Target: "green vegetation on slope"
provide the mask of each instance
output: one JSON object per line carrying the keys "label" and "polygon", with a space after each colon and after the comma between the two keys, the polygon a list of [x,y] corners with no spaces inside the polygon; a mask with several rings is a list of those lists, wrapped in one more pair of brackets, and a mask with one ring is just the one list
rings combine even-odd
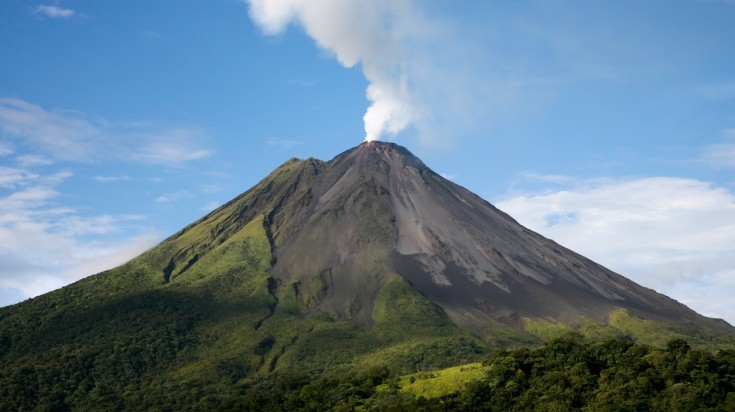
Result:
{"label": "green vegetation on slope", "polygon": [[581,336],[569,335],[549,342],[539,349],[520,349],[498,353],[486,363],[489,368],[485,378],[472,384],[455,396],[444,400],[447,407],[460,410],[488,410],[492,411],[531,410],[549,411],[556,410],[615,411],[658,410],[664,411],[731,410],[735,407],[735,351],[727,350],[712,353],[691,349],[686,341],[679,339],[670,340],[665,348],[659,349],[634,343],[631,339],[615,339],[597,342],[585,342]]}
{"label": "green vegetation on slope", "polygon": [[[398,380],[397,384],[401,392],[408,392],[412,394],[417,398],[422,397],[429,399],[439,398],[458,393],[464,389],[467,384],[480,380],[487,374],[487,367],[481,363],[472,363],[452,367],[434,371],[424,372],[401,376]],[[378,390],[388,391],[391,387],[387,383],[378,388]]]}
{"label": "green vegetation on slope", "polygon": [[[639,336],[643,342],[662,345],[673,337],[690,336],[694,347],[716,347],[728,342],[727,338],[687,332],[616,311],[607,324],[585,321],[574,327],[543,320],[529,321],[525,332],[498,321],[485,327],[482,340],[455,325],[445,312],[398,274],[385,273],[384,261],[393,228],[375,223],[390,220],[390,212],[379,202],[363,202],[366,193],[388,194],[378,183],[355,182],[330,209],[324,208],[316,231],[298,249],[278,248],[292,241],[301,228],[290,219],[300,215],[313,197],[311,182],[325,163],[293,160],[283,165],[252,189],[127,264],[18,305],[0,309],[0,410],[197,410],[236,409],[311,410],[360,408],[386,410],[496,407],[500,410],[548,404],[563,409],[606,405],[604,396],[614,397],[630,389],[618,387],[642,375],[656,383],[645,394],[655,407],[689,405],[678,401],[706,392],[717,402],[730,403],[726,381],[732,377],[728,351],[715,355],[688,350],[700,357],[688,363],[677,363],[666,352],[621,341],[630,356],[599,361],[590,350],[609,351],[603,344],[558,343],[572,328],[590,336]],[[335,240],[341,229],[338,223],[352,204],[369,211],[359,215],[347,245],[360,246],[353,263],[359,275],[339,279],[355,289],[346,293],[328,289],[334,286],[331,269],[325,267],[335,252],[323,246],[324,230]],[[435,370],[482,360],[499,347],[541,344],[537,336],[558,338],[544,348],[500,353],[481,366],[471,364],[439,371]],[[542,396],[548,384],[564,385],[557,405]],[[609,380],[619,370],[626,379]],[[559,360],[568,357],[576,363],[567,365]],[[669,348],[687,349],[680,341]],[[565,382],[580,373],[585,379]]]}
{"label": "green vegetation on slope", "polygon": [[396,274],[389,277],[381,289],[374,306],[372,315],[376,332],[387,337],[399,337],[414,332],[419,333],[423,331],[435,332],[442,331],[441,335],[461,333],[460,329],[456,327],[441,309],[424,296],[419,293],[404,279]]}
{"label": "green vegetation on slope", "polygon": [[610,313],[607,323],[602,323],[585,317],[576,325],[568,324],[545,319],[524,319],[524,329],[546,340],[564,336],[572,332],[576,332],[589,339],[597,339],[625,337],[634,339],[640,343],[661,347],[673,339],[686,339],[694,348],[712,351],[725,348],[735,349],[735,336],[714,333],[710,334],[703,331],[687,330],[681,327],[645,319],[633,315],[624,309],[619,309]]}
{"label": "green vegetation on slope", "polygon": [[325,410],[466,411],[728,411],[735,410],[735,351],[725,350],[713,353],[691,349],[685,340],[675,339],[660,349],[638,344],[623,338],[598,341],[586,341],[580,335],[573,334],[554,339],[536,349],[520,349],[498,352],[481,364],[469,364],[428,373],[394,376],[385,368],[375,367],[340,376],[325,374],[316,379],[298,374],[276,376],[253,384],[241,398],[223,404],[223,409],[240,410],[321,411]]}
{"label": "green vegetation on slope", "polygon": [[[199,257],[188,249],[182,252],[175,240],[190,236],[187,246],[209,236],[207,230],[194,229],[168,241],[122,267],[83,280],[65,288],[12,307],[0,309],[0,410],[69,409],[91,410],[148,409],[165,405],[173,410],[217,408],[245,395],[251,386],[273,377],[301,373],[313,380],[321,376],[349,376],[373,369],[393,373],[432,369],[477,360],[489,352],[481,341],[461,331],[447,319],[445,314],[398,276],[388,279],[376,304],[374,328],[364,328],[311,311],[313,302],[301,301],[293,284],[280,284],[269,276],[272,256],[265,218],[260,215]],[[175,254],[185,256],[186,266],[175,265],[165,279],[165,270]]]}

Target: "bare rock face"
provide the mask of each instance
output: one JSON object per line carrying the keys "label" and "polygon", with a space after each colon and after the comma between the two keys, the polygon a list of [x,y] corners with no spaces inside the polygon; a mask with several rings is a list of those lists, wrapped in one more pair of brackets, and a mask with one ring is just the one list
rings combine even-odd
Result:
{"label": "bare rock face", "polygon": [[481,335],[486,326],[498,322],[518,326],[525,316],[574,323],[585,317],[604,321],[612,310],[624,308],[641,317],[686,326],[711,322],[678,302],[639,285],[527,229],[480,197],[435,173],[403,147],[391,143],[366,142],[327,161],[292,159],[243,196],[248,202],[239,206],[241,221],[248,221],[259,213],[264,214],[272,242],[274,264],[270,273],[280,287],[294,287],[301,292],[312,311],[325,313],[338,319],[350,319],[368,328],[375,299],[386,279],[397,274],[446,312],[456,324]]}

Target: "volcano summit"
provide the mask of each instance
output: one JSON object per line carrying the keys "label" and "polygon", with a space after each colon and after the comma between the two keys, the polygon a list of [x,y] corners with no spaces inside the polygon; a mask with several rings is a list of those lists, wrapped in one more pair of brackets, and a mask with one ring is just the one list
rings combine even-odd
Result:
{"label": "volcano summit", "polygon": [[11,409],[35,408],[42,398],[54,402],[63,393],[63,405],[86,409],[152,408],[163,403],[175,409],[211,409],[220,400],[240,395],[253,380],[281,373],[317,373],[377,366],[399,372],[453,365],[474,360],[496,348],[538,343],[557,332],[575,330],[590,336],[630,336],[658,346],[672,338],[684,337],[696,346],[735,342],[735,329],[724,321],[703,317],[680,303],[637,284],[529,230],[470,191],[439,176],[405,148],[373,140],[343,152],[330,161],[290,159],[257,185],[128,263],[31,300],[0,309],[0,396]]}

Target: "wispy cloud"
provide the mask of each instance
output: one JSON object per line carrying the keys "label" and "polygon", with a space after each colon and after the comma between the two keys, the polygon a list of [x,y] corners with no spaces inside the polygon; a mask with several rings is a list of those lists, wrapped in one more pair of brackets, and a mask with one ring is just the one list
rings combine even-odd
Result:
{"label": "wispy cloud", "polygon": [[[735,265],[735,194],[725,189],[700,180],[659,177],[618,181],[600,179],[586,182],[562,190],[550,191],[539,194],[515,194],[494,203],[528,227],[545,235],[642,284],[669,295],[706,314],[723,316],[735,324],[735,290],[722,282]],[[711,284],[710,289],[719,291],[718,297],[720,304],[701,305],[701,298],[691,286],[696,283]]]}
{"label": "wispy cloud", "polygon": [[25,154],[27,155],[22,155],[18,156],[15,160],[19,165],[26,167],[38,166],[47,165],[53,164],[53,161],[43,156],[30,154]]}
{"label": "wispy cloud", "polygon": [[161,195],[155,198],[155,203],[171,203],[179,201],[184,199],[194,197],[191,193],[185,190],[178,191]]}
{"label": "wispy cloud", "polygon": [[268,147],[279,150],[286,150],[303,145],[303,141],[298,140],[286,139],[282,139],[268,138],[265,142]]}
{"label": "wispy cloud", "polygon": [[222,203],[217,201],[211,201],[201,208],[200,210],[207,212],[213,211],[214,210],[219,207]]}
{"label": "wispy cloud", "polygon": [[722,134],[728,141],[721,143],[708,145],[703,148],[703,160],[713,167],[718,168],[735,168],[735,128],[723,130]]}
{"label": "wispy cloud", "polygon": [[[141,216],[94,214],[89,210],[67,205],[68,194],[61,191],[74,176],[67,168],[84,161],[86,170],[98,164],[123,163],[142,163],[177,168],[209,156],[214,152],[205,146],[209,136],[198,126],[168,126],[146,121],[120,123],[71,111],[52,111],[20,99],[0,98],[0,154],[4,160],[0,169],[0,281],[0,305],[12,303],[23,297],[31,297],[57,288],[84,277],[121,264],[155,244],[160,236],[140,223]],[[131,179],[127,174],[107,174],[99,168],[96,175],[82,177],[102,183],[119,182]],[[155,200],[160,203],[173,202],[192,195],[187,192],[175,192],[160,196]]]}
{"label": "wispy cloud", "polygon": [[201,184],[197,186],[199,190],[203,193],[208,194],[216,193],[221,191],[225,189],[225,186],[220,184]]}
{"label": "wispy cloud", "polygon": [[208,138],[204,130],[196,126],[182,127],[168,127],[148,122],[124,123],[116,123],[101,119],[89,119],[79,113],[63,112],[51,112],[37,105],[19,99],[9,98],[0,98],[0,133],[19,144],[26,145],[52,159],[67,161],[85,162],[112,159],[170,166],[181,166],[189,162],[203,159],[212,155],[213,151],[202,145]]}
{"label": "wispy cloud", "polygon": [[695,88],[695,94],[699,95],[709,100],[724,100],[735,99],[735,81],[730,82],[726,82],[703,85]]}
{"label": "wispy cloud", "polygon": [[[198,148],[192,143],[196,138],[196,130],[192,133],[180,129],[171,133],[167,133],[159,136],[162,140],[150,142],[139,149],[131,152],[130,155],[131,159],[145,163],[158,164],[173,166],[179,166],[189,162],[204,159],[211,156],[214,152],[208,149]],[[176,140],[177,135],[182,140]]]}
{"label": "wispy cloud", "polygon": [[40,177],[39,175],[24,169],[16,168],[0,167],[0,188],[14,189],[22,185],[27,182],[32,181]]}
{"label": "wispy cloud", "polygon": [[150,30],[143,30],[139,32],[139,34],[143,39],[148,40],[157,40],[162,38],[163,36],[158,32]]}
{"label": "wispy cloud", "polygon": [[39,5],[34,9],[34,13],[41,16],[49,18],[60,19],[67,19],[73,17],[76,13],[74,10],[62,8],[57,6],[49,5]]}
{"label": "wispy cloud", "polygon": [[126,236],[122,227],[132,220],[139,220],[139,216],[116,216],[107,214],[88,216],[83,216],[73,208],[61,206],[58,202],[60,194],[55,187],[73,177],[72,173],[64,170],[45,175],[19,168],[0,168],[0,280],[0,306],[17,301],[18,297],[32,297],[57,288],[81,278],[121,264],[155,244],[159,236],[151,231]]}
{"label": "wispy cloud", "polygon": [[96,138],[101,134],[99,128],[86,120],[47,111],[37,105],[19,99],[9,98],[0,98],[0,132],[4,133],[7,138],[14,138],[52,155],[55,158],[63,160],[75,160],[84,161],[90,159],[99,143]]}
{"label": "wispy cloud", "polygon": [[130,177],[126,175],[104,176],[98,175],[93,177],[94,180],[98,182],[105,183],[114,182],[125,181],[129,181]]}
{"label": "wispy cloud", "polygon": [[6,156],[14,153],[14,151],[13,147],[9,144],[5,142],[0,142],[0,156]]}
{"label": "wispy cloud", "polygon": [[527,171],[522,173],[521,175],[524,179],[542,182],[549,183],[569,183],[575,180],[572,177],[564,175],[552,174],[541,174],[534,172]]}

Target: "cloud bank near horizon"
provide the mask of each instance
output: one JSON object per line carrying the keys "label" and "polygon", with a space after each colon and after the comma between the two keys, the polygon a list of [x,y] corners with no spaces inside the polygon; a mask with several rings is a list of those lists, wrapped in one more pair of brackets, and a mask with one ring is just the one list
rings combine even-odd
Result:
{"label": "cloud bank near horizon", "polygon": [[20,167],[0,167],[0,274],[0,307],[56,289],[85,277],[122,264],[156,244],[161,235],[150,229],[141,233],[129,234],[127,229],[135,222],[139,225],[145,220],[144,216],[103,214],[87,216],[78,208],[61,205],[58,199],[63,195],[58,188],[74,175],[68,171],[44,172]]}
{"label": "cloud bank near horizon", "polygon": [[[98,168],[100,164],[141,165],[178,170],[185,169],[189,164],[212,156],[215,152],[204,145],[208,138],[202,128],[195,126],[167,126],[145,121],[121,123],[66,110],[49,110],[23,99],[0,97],[0,275],[0,307],[56,289],[90,275],[121,265],[159,242],[161,236],[142,215],[95,213],[86,205],[75,204],[68,187],[85,180],[105,184],[131,181],[126,174],[114,175],[76,176],[74,169]],[[168,203],[178,199],[169,196]]]}
{"label": "cloud bank near horizon", "polygon": [[704,315],[724,318],[735,325],[735,211],[735,194],[728,189],[695,179],[664,177],[654,177],[623,180],[602,179],[598,180],[565,182],[565,187],[536,194],[521,193],[509,195],[494,204],[515,218],[522,224],[601,264],[639,283],[678,300]]}

